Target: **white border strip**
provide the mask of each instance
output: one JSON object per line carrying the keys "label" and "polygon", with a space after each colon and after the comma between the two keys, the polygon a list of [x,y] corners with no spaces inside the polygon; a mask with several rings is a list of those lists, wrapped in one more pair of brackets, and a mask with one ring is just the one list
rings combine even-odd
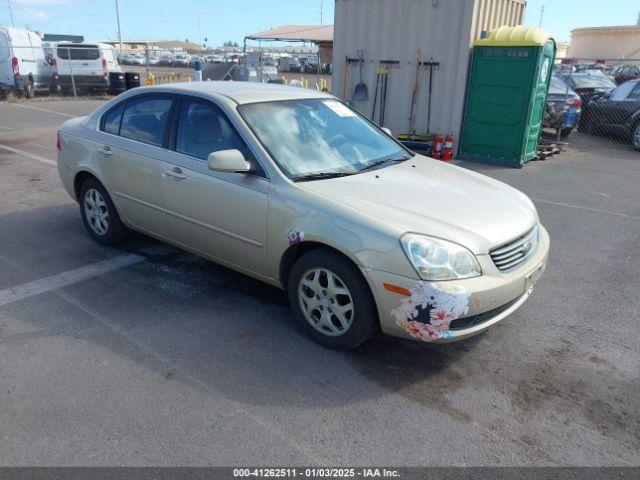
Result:
{"label": "white border strip", "polygon": [[57,165],[56,161],[31,153],[27,151],[18,149],[1,144],[0,145],[0,149],[2,149],[10,152],[16,154],[50,165]]}
{"label": "white border strip", "polygon": [[8,288],[0,291],[0,306],[6,305],[32,296],[47,292],[76,283],[128,266],[144,261],[145,257],[134,254],[126,254],[112,258],[75,269],[63,272],[59,274],[43,278],[17,286]]}

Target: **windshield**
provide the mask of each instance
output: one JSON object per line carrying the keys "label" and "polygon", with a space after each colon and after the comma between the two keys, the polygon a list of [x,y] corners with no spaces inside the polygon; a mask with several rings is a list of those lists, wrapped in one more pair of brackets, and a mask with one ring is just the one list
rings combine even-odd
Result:
{"label": "windshield", "polygon": [[404,160],[413,156],[392,139],[343,103],[333,99],[302,99],[248,104],[240,106],[239,111],[274,160],[287,175],[293,179],[322,174],[353,174],[387,161]]}
{"label": "windshield", "polygon": [[[556,94],[564,94],[567,90],[567,84],[561,79],[555,76],[552,76],[549,89],[549,93]],[[571,92],[571,89],[568,90]]]}
{"label": "windshield", "polygon": [[577,74],[573,76],[573,81],[577,88],[608,88],[612,89],[615,88],[616,84],[604,74],[598,75],[599,74],[591,75],[579,75]]}

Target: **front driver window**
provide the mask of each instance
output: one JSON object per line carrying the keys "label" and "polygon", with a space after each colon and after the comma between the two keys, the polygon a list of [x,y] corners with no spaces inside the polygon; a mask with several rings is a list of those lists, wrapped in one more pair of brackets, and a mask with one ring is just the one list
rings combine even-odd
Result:
{"label": "front driver window", "polygon": [[212,104],[195,100],[184,100],[181,105],[178,123],[178,129],[176,141],[176,151],[206,160],[209,154],[216,151],[231,149],[237,149],[247,155],[243,142],[220,110]]}

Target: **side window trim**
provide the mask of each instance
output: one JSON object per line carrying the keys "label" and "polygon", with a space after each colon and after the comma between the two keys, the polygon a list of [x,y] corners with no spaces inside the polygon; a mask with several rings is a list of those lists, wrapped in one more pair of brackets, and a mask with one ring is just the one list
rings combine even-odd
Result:
{"label": "side window trim", "polygon": [[[105,112],[100,119],[100,132],[111,135],[115,135],[121,138],[154,147],[168,149],[168,138],[173,119],[174,112],[178,98],[176,94],[161,92],[157,93],[153,93],[141,94],[130,97],[118,103]],[[142,99],[150,97],[170,98],[172,103],[171,104],[163,132],[161,145],[157,145],[139,140],[121,136],[121,131],[122,123],[127,105],[130,101]],[[115,110],[121,107],[122,105],[122,111],[120,115],[120,119],[117,134],[113,134],[104,130],[107,116]]]}
{"label": "side window trim", "polygon": [[207,105],[212,105],[224,118],[232,130],[237,136],[254,159],[258,169],[250,174],[269,181],[269,177],[266,170],[245,138],[238,130],[234,123],[223,109],[213,100],[196,96],[179,94],[174,102],[175,109],[172,111],[173,115],[171,118],[171,125],[168,137],[168,143],[167,148],[173,152],[180,155],[184,155],[190,158],[201,162],[206,163],[206,160],[194,156],[184,152],[177,151],[177,138],[179,126],[179,120],[183,102],[188,101],[192,101]]}
{"label": "side window trim", "polygon": [[[120,126],[121,128],[123,114],[126,106],[127,100],[123,101],[119,102],[108,110],[101,116],[100,123],[100,131],[108,134],[120,136]],[[105,126],[107,118],[112,112],[116,110],[122,106],[122,110],[120,114],[120,119],[118,125],[118,133],[114,134],[105,131]]]}

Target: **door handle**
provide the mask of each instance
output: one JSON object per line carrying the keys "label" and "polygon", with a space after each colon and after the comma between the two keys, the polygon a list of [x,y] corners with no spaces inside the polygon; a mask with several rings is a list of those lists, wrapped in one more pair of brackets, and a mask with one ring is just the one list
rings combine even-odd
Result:
{"label": "door handle", "polygon": [[109,146],[104,146],[100,153],[107,156],[113,155],[113,153]]}
{"label": "door handle", "polygon": [[164,172],[166,176],[172,177],[178,180],[182,180],[188,178],[182,172],[182,171],[179,167],[175,167],[171,169],[165,169]]}

